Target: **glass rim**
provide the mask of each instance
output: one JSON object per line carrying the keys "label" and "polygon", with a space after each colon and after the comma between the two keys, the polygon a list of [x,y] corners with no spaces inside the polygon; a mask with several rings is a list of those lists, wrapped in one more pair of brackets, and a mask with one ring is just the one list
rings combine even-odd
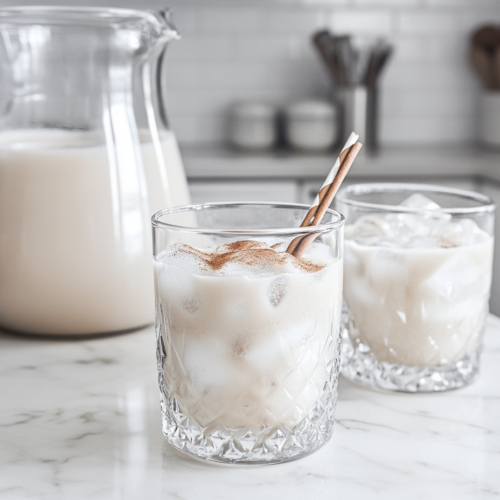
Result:
{"label": "glass rim", "polygon": [[[377,183],[357,183],[341,188],[335,198],[335,200],[349,206],[353,207],[390,212],[420,213],[425,212],[455,214],[466,214],[486,212],[493,212],[495,209],[495,203],[489,196],[472,191],[429,184],[405,183],[389,183],[379,182]],[[466,207],[455,207],[447,208],[441,207],[437,209],[429,210],[424,210],[419,208],[360,201],[349,198],[349,195],[356,195],[372,193],[395,192],[401,191],[418,191],[423,193],[428,192],[438,193],[452,195],[477,202],[478,206]]]}
{"label": "glass rim", "polygon": [[[69,16],[74,13],[79,15],[78,21],[91,21],[95,20],[108,21],[112,20],[119,21],[130,21],[134,20],[139,21],[146,21],[160,30],[165,30],[165,25],[160,18],[162,16],[168,16],[171,11],[169,8],[160,8],[156,10],[143,10],[130,8],[112,7],[80,6],[72,6],[56,5],[52,6],[36,5],[28,5],[24,6],[13,6],[0,8],[0,24],[5,23],[17,24],[17,20],[21,25],[23,21],[31,16],[39,14],[50,14],[51,18],[48,19],[46,24],[53,24],[58,21],[65,20],[64,15]],[[38,20],[36,24],[44,24],[42,20]],[[58,18],[54,16],[58,14],[62,16]],[[86,17],[82,17],[83,13]]]}
{"label": "glass rim", "polygon": [[151,221],[154,228],[202,234],[229,235],[264,235],[268,234],[279,235],[313,234],[329,232],[339,229],[344,225],[345,219],[344,215],[335,210],[328,208],[326,212],[337,217],[339,219],[332,222],[326,223],[321,223],[316,226],[277,228],[264,229],[260,228],[240,230],[236,229],[223,229],[197,228],[167,223],[159,220],[163,216],[172,214],[192,211],[193,212],[210,209],[227,208],[258,207],[293,209],[304,209],[304,216],[311,207],[305,204],[289,203],[263,202],[256,202],[246,201],[244,202],[214,202],[177,206],[160,210],[151,216]]}

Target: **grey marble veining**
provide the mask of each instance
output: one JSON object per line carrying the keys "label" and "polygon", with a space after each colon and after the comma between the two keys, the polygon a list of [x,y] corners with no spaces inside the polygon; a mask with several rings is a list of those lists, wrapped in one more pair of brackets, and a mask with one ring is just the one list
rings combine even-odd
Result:
{"label": "grey marble veining", "polygon": [[120,336],[88,340],[45,340],[0,333],[0,499],[80,500],[177,499],[183,500],[214,499],[304,500],[341,499],[493,499],[500,498],[500,320],[490,316],[486,338],[481,377],[477,383],[463,390],[439,395],[406,395],[375,392],[341,381],[336,428],[332,440],[316,454],[289,464],[267,467],[245,468],[212,466],[190,460],[178,454],[166,444],[161,434],[156,372],[154,332],[152,328]]}

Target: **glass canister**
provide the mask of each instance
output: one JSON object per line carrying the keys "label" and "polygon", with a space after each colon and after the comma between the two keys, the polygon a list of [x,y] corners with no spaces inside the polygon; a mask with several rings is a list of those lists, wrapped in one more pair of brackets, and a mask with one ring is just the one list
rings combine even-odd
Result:
{"label": "glass canister", "polygon": [[0,10],[0,210],[0,327],[17,332],[56,335],[101,334],[141,327],[154,321],[154,292],[151,262],[150,215],[163,207],[187,203],[189,199],[186,180],[176,140],[168,125],[164,99],[164,66],[166,45],[178,36],[166,10],[157,13],[123,9],[46,7],[20,7]]}

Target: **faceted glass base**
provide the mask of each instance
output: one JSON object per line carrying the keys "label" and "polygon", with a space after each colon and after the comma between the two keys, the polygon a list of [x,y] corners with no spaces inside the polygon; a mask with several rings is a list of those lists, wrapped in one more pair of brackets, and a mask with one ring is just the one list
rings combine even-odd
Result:
{"label": "faceted glass base", "polygon": [[159,371],[160,398],[162,417],[162,430],[169,443],[178,450],[196,459],[222,464],[265,465],[282,463],[302,458],[316,451],[330,439],[333,432],[334,422],[334,414],[338,391],[338,376],[340,368],[340,355],[341,337],[337,334],[336,350],[333,361],[329,368],[330,374],[314,406],[304,418],[291,429],[284,426],[261,429],[257,432],[247,428],[228,428],[220,425],[203,428],[193,419],[182,411],[181,406],[175,397],[168,397],[162,370]]}
{"label": "faceted glass base", "polygon": [[341,372],[344,377],[356,383],[376,389],[413,393],[438,392],[458,389],[471,383],[478,377],[480,351],[465,356],[456,363],[444,366],[408,366],[379,361],[366,345],[354,346],[349,335],[347,328],[343,327],[342,332],[343,339]]}
{"label": "faceted glass base", "polygon": [[292,430],[280,428],[255,433],[248,429],[229,429],[220,427],[208,432],[179,411],[175,398],[168,404],[163,394],[161,400],[163,432],[169,443],[180,451],[194,458],[222,464],[266,465],[282,463],[301,458],[314,452],[329,440],[333,431],[333,408],[315,408],[309,418],[304,419]]}

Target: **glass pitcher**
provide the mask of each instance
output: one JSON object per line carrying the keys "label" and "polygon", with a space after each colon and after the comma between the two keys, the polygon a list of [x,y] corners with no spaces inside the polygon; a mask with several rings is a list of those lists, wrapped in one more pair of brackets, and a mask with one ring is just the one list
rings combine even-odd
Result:
{"label": "glass pitcher", "polygon": [[154,304],[150,220],[151,214],[165,207],[189,203],[187,184],[176,140],[168,125],[164,99],[164,62],[166,45],[178,36],[166,10],[158,13],[120,9],[46,7],[0,9],[0,327],[17,332],[59,335],[87,335],[123,331],[147,325],[154,320]]}

